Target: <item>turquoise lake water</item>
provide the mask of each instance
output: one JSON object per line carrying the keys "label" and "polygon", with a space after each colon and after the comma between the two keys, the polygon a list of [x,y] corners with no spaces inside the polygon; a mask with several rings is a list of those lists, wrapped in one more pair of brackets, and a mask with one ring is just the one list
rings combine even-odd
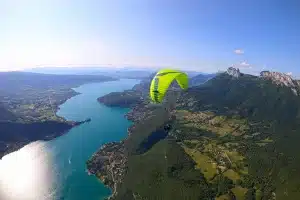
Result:
{"label": "turquoise lake water", "polygon": [[33,142],[19,150],[4,157],[0,162],[0,199],[7,200],[100,200],[106,197],[110,194],[110,190],[103,185],[96,177],[87,175],[85,162],[104,143],[114,141],[119,141],[127,136],[127,129],[131,123],[123,117],[129,109],[115,108],[110,108],[98,103],[96,99],[99,97],[114,91],[122,91],[126,89],[130,89],[140,81],[136,80],[122,79],[122,80],[110,82],[86,84],[74,89],[81,94],[70,99],[61,106],[57,114],[69,120],[84,120],[91,117],[91,122],[83,124],[70,130],[67,134],[47,142],[41,141]]}

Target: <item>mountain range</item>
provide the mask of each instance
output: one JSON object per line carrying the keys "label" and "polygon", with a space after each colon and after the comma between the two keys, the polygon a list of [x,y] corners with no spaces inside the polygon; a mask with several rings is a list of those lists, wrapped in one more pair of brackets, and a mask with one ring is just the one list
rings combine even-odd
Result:
{"label": "mountain range", "polygon": [[[300,98],[297,93],[299,89],[298,81],[282,73],[262,73],[260,77],[241,73],[237,69],[231,68],[226,73],[221,73],[202,84],[181,92],[176,101],[171,103],[168,99],[161,105],[153,105],[147,97],[150,81],[145,81],[139,91],[131,90],[131,95],[139,94],[143,99],[137,98],[127,105],[122,98],[126,92],[114,94],[115,102],[113,106],[129,106],[133,109],[126,116],[135,123],[128,130],[128,137],[119,143],[106,144],[87,161],[87,166],[90,172],[98,176],[102,181],[113,189],[113,194],[110,199],[173,199],[177,200],[186,199],[246,200],[297,199],[300,195],[298,174],[300,170],[300,156],[298,156],[300,136],[299,116],[300,110]],[[101,98],[101,103],[112,106],[108,95]]]}
{"label": "mountain range", "polygon": [[[41,67],[37,68],[27,69],[26,72],[30,72],[47,74],[51,74],[74,75],[102,75],[109,76],[115,78],[128,78],[137,79],[146,78],[157,71],[158,69],[153,68],[139,67],[111,67],[108,66],[104,67]],[[193,77],[197,75],[202,75],[206,76],[211,74],[207,74],[195,71],[191,71],[187,70],[188,71],[184,71],[188,74],[189,77]]]}

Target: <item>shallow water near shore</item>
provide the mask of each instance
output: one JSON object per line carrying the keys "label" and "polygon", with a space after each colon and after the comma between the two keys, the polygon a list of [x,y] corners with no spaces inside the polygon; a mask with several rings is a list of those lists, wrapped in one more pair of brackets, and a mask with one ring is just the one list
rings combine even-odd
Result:
{"label": "shallow water near shore", "polygon": [[3,157],[0,161],[0,199],[7,200],[79,200],[85,199],[94,200],[100,200],[111,194],[111,191],[100,182],[96,177],[87,175],[85,163],[100,147],[103,143],[114,141],[119,141],[127,136],[127,129],[131,123],[124,116],[128,109],[120,108],[110,108],[98,103],[97,98],[111,92],[120,91],[130,89],[140,81],[127,78],[122,80],[109,82],[86,84],[74,89],[81,95],[73,97],[60,106],[60,109],[57,114],[69,120],[75,120],[80,121],[91,117],[91,122],[86,123],[72,129],[66,134],[51,141],[46,142],[42,141],[33,142],[18,151],[9,154]]}

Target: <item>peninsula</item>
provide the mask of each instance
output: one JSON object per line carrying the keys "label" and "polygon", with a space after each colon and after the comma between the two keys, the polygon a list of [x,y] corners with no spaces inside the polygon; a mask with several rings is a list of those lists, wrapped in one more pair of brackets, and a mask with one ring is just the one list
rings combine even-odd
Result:
{"label": "peninsula", "polygon": [[92,119],[87,119],[81,122],[68,121],[56,115],[56,113],[60,105],[72,97],[79,94],[72,89],[85,83],[111,81],[116,80],[107,76],[79,75],[55,75],[21,72],[0,72],[0,85],[5,86],[0,88],[0,159],[6,154],[16,150],[33,141],[40,140],[50,140],[67,132],[73,127],[85,122],[88,122]]}

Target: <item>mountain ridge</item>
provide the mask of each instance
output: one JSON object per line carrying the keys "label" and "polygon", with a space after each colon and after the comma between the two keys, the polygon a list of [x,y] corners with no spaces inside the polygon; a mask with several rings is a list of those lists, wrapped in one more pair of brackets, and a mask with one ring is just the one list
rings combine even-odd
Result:
{"label": "mountain ridge", "polygon": [[[138,198],[155,199],[182,199],[182,194],[191,199],[214,199],[221,200],[244,199],[248,200],[259,199],[296,199],[300,194],[298,187],[300,183],[296,175],[300,170],[300,159],[296,152],[300,150],[298,146],[300,127],[299,121],[300,99],[287,84],[278,84],[266,77],[256,76],[241,73],[234,77],[226,72],[220,74],[201,85],[190,88],[186,91],[182,91],[174,106],[168,105],[168,100],[159,106],[153,106],[146,101],[132,105],[132,109],[127,115],[134,123],[128,130],[128,137],[119,144],[115,144],[114,149],[101,148],[87,163],[87,167],[114,186],[114,192],[111,199],[134,199]],[[177,167],[183,165],[182,161],[178,161],[169,165],[164,161],[182,154],[182,153],[192,159],[186,162],[196,170],[192,173],[201,176],[193,180],[200,188],[186,192],[174,191],[174,196],[166,194],[160,188],[174,187],[175,181],[186,191],[184,183],[179,181],[189,177],[184,167]],[[106,151],[119,155],[123,165],[119,166],[113,165],[114,161],[102,163],[101,156],[106,155]],[[122,172],[114,185],[111,179],[110,171]],[[167,132],[167,136],[154,141],[157,131]],[[134,173],[137,169],[140,173],[138,177]],[[148,92],[149,88],[145,87],[144,94]],[[153,189],[149,189],[149,185],[153,185]],[[98,172],[97,166],[101,166]],[[204,188],[202,184],[209,186]],[[206,195],[201,196],[198,192]],[[172,151],[167,150],[172,147]]]}

